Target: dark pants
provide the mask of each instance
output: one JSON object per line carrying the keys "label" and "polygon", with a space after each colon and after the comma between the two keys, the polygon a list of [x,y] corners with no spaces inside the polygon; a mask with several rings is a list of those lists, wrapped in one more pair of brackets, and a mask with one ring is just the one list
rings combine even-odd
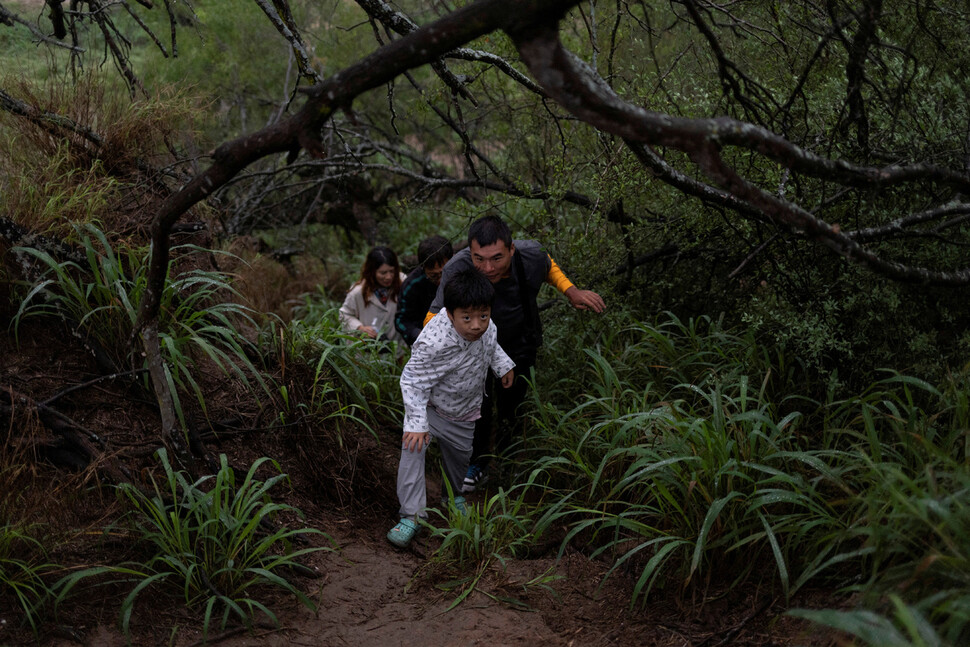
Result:
{"label": "dark pants", "polygon": [[[486,468],[492,455],[503,456],[513,440],[522,437],[524,428],[523,421],[517,410],[526,398],[528,387],[526,379],[530,374],[530,369],[534,367],[534,361],[516,359],[515,378],[512,386],[507,389],[503,388],[500,381],[490,371],[486,380],[485,392],[481,412],[481,417],[476,421],[474,435],[471,463]],[[495,431],[493,444],[493,426]]]}

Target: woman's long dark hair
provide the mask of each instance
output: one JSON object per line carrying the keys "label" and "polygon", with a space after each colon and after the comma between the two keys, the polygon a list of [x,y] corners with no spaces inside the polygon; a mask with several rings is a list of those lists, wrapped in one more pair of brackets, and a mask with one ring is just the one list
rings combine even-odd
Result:
{"label": "woman's long dark hair", "polygon": [[386,263],[394,268],[394,276],[389,291],[390,298],[397,302],[401,286],[400,267],[397,255],[393,250],[385,246],[376,246],[368,254],[361,269],[361,276],[356,284],[363,284],[363,299],[365,304],[379,286],[376,276],[377,270]]}

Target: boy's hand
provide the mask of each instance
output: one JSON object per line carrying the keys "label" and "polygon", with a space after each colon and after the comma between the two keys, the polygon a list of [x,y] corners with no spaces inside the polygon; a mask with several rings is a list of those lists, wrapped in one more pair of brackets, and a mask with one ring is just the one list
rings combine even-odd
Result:
{"label": "boy's hand", "polygon": [[410,452],[414,452],[419,451],[429,444],[429,434],[426,432],[405,432],[403,435],[402,446]]}
{"label": "boy's hand", "polygon": [[514,370],[511,370],[505,374],[501,379],[501,383],[502,387],[507,389],[511,387],[514,381]]}

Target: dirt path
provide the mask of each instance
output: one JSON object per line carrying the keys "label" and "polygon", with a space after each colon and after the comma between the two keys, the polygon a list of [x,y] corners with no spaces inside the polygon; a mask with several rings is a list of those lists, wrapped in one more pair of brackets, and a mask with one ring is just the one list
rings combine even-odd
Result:
{"label": "dirt path", "polygon": [[[452,609],[458,591],[442,591],[443,577],[423,577],[429,564],[420,541],[414,550],[400,551],[390,546],[379,533],[346,520],[329,531],[340,547],[338,552],[314,554],[306,563],[323,575],[318,579],[305,579],[305,589],[319,607],[315,613],[283,597],[270,606],[279,613],[281,628],[262,626],[252,635],[242,631],[214,633],[207,644],[234,647],[301,645],[312,646],[490,647],[642,645],[652,647],[697,647],[765,645],[833,645],[824,635],[808,636],[806,628],[755,599],[754,590],[738,597],[711,601],[702,608],[684,609],[662,598],[643,609],[629,610],[629,582],[620,576],[599,587],[606,567],[573,552],[558,562],[552,557],[509,562],[506,569],[490,569],[471,595]],[[187,619],[178,617],[179,610],[149,609],[151,602],[143,600],[132,645],[202,646],[202,634],[184,629]],[[58,647],[92,646],[125,647],[126,641],[109,616],[100,625],[45,643]],[[554,569],[560,578],[550,583],[550,589],[523,584]]]}
{"label": "dirt path", "polygon": [[[600,645],[627,644],[680,645],[684,642],[630,642],[629,629],[635,622],[619,599],[595,590],[598,580],[584,557],[565,558],[559,566],[563,578],[553,582],[554,592],[536,587],[527,588],[523,584],[555,567],[553,558],[509,563],[508,569],[491,568],[473,593],[452,609],[459,590],[448,592],[435,588],[432,578],[420,577],[428,564],[421,541],[412,551],[395,550],[380,537],[368,537],[358,529],[338,530],[332,534],[338,541],[339,551],[314,555],[304,562],[323,575],[317,580],[307,579],[305,589],[319,607],[315,613],[284,597],[271,606],[280,613],[281,628],[262,627],[252,636],[242,632],[214,633],[208,643],[231,647],[299,645],[329,646],[358,645],[417,647],[425,645],[453,646]],[[184,647],[203,644],[201,633],[180,629],[172,643],[172,627],[178,625],[177,610],[151,612],[148,598],[140,601],[133,644],[172,644]],[[74,634],[46,643],[58,647],[79,645],[121,647],[128,643],[109,617],[95,627],[75,627]]]}
{"label": "dirt path", "polygon": [[[281,591],[265,603],[278,615],[280,627],[259,627],[253,636],[240,630],[209,636],[209,644],[230,647],[266,645],[456,647],[583,646],[632,645],[658,647],[826,646],[836,644],[829,635],[809,634],[809,627],[784,615],[785,606],[815,606],[810,595],[791,602],[767,597],[768,581],[737,587],[728,582],[706,582],[684,595],[675,584],[654,593],[646,606],[630,609],[629,602],[636,572],[615,574],[602,585],[609,564],[570,548],[558,562],[555,549],[539,558],[492,565],[466,599],[452,609],[462,585],[445,586],[456,575],[433,571],[431,538],[424,537],[412,551],[398,551],[384,539],[397,511],[393,494],[399,448],[394,442],[378,442],[369,434],[345,435],[343,454],[337,455],[313,435],[292,438],[275,433],[224,435],[212,452],[228,454],[231,464],[243,468],[262,456],[273,456],[292,481],[280,498],[306,513],[306,524],[330,535],[340,550],[313,554],[301,562],[321,573],[319,578],[293,578],[319,607],[313,613]],[[136,559],[131,538],[113,539],[101,532],[118,518],[111,489],[90,488],[89,473],[68,477],[63,471],[39,463],[32,489],[20,491],[21,504],[45,510],[44,524],[73,533],[75,545],[59,547],[53,561],[73,568]],[[0,602],[0,638],[0,646],[17,645],[125,647],[129,643],[117,628],[119,607],[133,585],[87,589],[61,607],[57,628],[46,625],[36,642]],[[0,382],[42,400],[69,384],[83,383],[92,372],[83,354],[50,347],[57,329],[28,336],[15,353],[0,339]],[[84,402],[68,412],[115,446],[128,451],[151,445],[154,429],[151,407],[128,400],[122,385],[109,385],[86,394]],[[202,644],[200,616],[187,613],[178,594],[149,589],[141,594],[134,610],[132,645],[144,646],[195,647]],[[336,486],[323,464],[346,454],[355,460],[351,499],[333,504]],[[130,459],[129,473],[136,474],[152,463],[147,457]],[[551,574],[559,577],[543,586],[525,584]],[[814,599],[831,605],[831,592],[819,592]],[[429,480],[429,492],[438,492],[437,485]],[[58,373],[48,369],[56,357]]]}

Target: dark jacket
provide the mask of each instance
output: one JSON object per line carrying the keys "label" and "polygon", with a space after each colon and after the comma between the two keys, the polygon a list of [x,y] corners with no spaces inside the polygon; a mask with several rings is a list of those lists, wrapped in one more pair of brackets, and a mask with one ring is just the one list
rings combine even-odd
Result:
{"label": "dark jacket", "polygon": [[412,345],[422,330],[425,317],[431,305],[438,287],[426,276],[423,267],[419,266],[409,273],[402,285],[395,322],[395,327],[403,337],[408,346]]}
{"label": "dark jacket", "polygon": [[[503,349],[516,363],[518,367],[534,365],[538,347],[542,344],[541,327],[538,315],[537,298],[539,290],[547,279],[551,264],[551,259],[536,240],[514,240],[515,251],[512,262],[510,275],[494,284],[495,298],[492,308],[491,317],[498,329],[498,340]],[[436,313],[443,307],[443,287],[455,272],[474,267],[469,249],[465,248],[459,251],[444,267],[442,279],[429,311]]]}

